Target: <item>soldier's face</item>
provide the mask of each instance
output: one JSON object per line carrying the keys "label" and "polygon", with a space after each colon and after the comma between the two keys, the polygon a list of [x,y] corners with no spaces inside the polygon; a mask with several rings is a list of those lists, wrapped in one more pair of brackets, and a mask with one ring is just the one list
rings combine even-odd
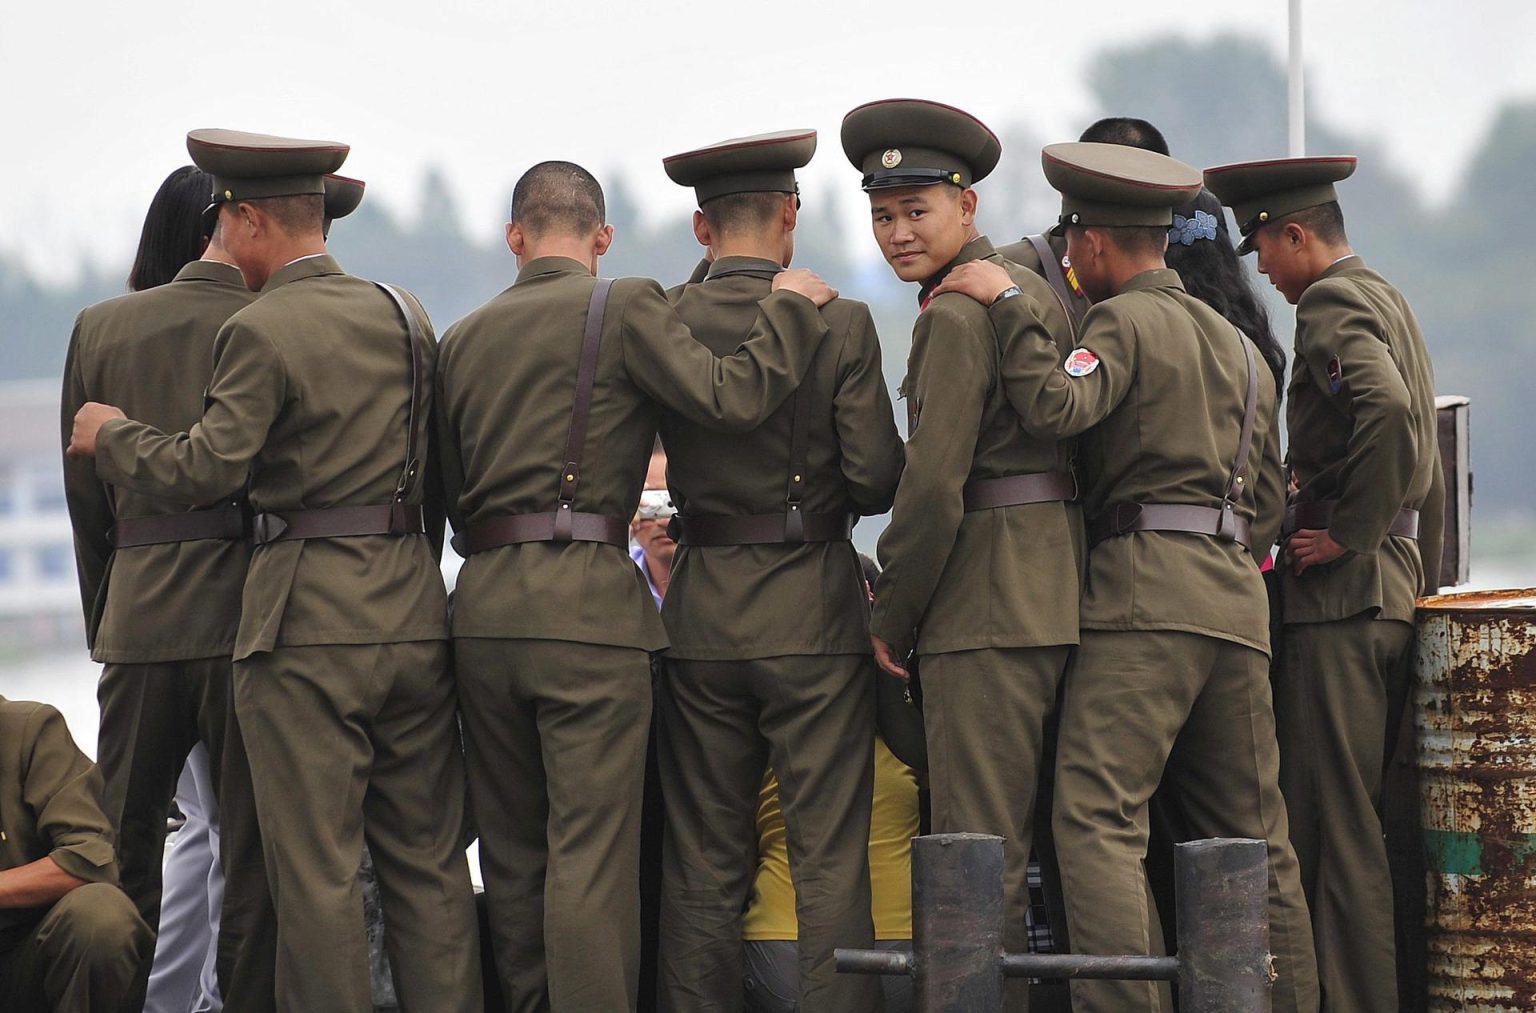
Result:
{"label": "soldier's face", "polygon": [[1291,305],[1297,303],[1310,280],[1306,275],[1298,244],[1293,242],[1288,229],[1283,227],[1274,227],[1276,223],[1260,227],[1253,235],[1253,245],[1257,259],[1257,268]]}
{"label": "soldier's face", "polygon": [[957,256],[966,243],[974,210],[974,192],[961,190],[946,183],[925,186],[869,190],[873,232],[883,254],[901,281],[922,282],[933,276]]}

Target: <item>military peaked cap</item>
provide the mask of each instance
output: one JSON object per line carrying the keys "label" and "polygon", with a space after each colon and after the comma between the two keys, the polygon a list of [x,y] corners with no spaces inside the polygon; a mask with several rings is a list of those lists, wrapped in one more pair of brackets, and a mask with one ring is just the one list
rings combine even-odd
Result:
{"label": "military peaked cap", "polygon": [[795,170],[808,164],[816,149],[817,135],[816,130],[788,130],[728,140],[665,158],[662,163],[669,178],[680,185],[694,187],[699,205],[713,198],[735,193],[752,192],[798,193]]}
{"label": "military peaked cap", "polygon": [[323,179],[324,193],[324,221],[327,232],[332,221],[349,215],[359,206],[363,198],[366,185],[364,181],[328,173]]}
{"label": "military peaked cap", "polygon": [[1333,184],[1352,175],[1358,163],[1357,156],[1344,155],[1273,159],[1229,164],[1205,169],[1205,184],[1223,204],[1231,207],[1243,239],[1237,250],[1241,254],[1252,252],[1252,236],[1263,225],[1305,209],[1336,201],[1337,195]]}
{"label": "military peaked cap", "polygon": [[1048,183],[1062,195],[1062,213],[1052,233],[1061,235],[1067,225],[1100,226],[1170,226],[1174,208],[1196,198],[1202,186],[1200,171],[1168,156],[1124,145],[1093,142],[1072,142],[1049,145],[1042,150],[1042,167]]}
{"label": "military peaked cap", "polygon": [[198,129],[187,135],[187,147],[194,164],[214,176],[213,203],[297,195],[325,193],[324,176],[339,169],[349,153],[349,146],[338,142],[299,139],[221,129]]}
{"label": "military peaked cap", "polygon": [[841,143],[850,162],[863,172],[863,190],[948,183],[965,188],[985,178],[995,167],[1001,155],[1001,141],[985,124],[967,112],[936,102],[912,99],[889,99],[863,104],[845,115],[841,130]]}

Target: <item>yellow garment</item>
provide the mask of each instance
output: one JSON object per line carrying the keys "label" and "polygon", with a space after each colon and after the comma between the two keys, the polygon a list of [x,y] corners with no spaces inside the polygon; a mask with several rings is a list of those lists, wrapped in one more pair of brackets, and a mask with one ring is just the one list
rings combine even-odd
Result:
{"label": "yellow garment", "polygon": [[[908,939],[912,938],[910,841],[919,831],[918,785],[916,773],[896,758],[879,738],[875,738],[874,783],[869,854],[873,920],[876,940]],[[771,768],[765,774],[756,823],[759,840],[759,856],[751,898],[743,925],[743,939],[750,941],[798,939],[795,892],[790,875],[785,825],[780,806],[779,787]]]}

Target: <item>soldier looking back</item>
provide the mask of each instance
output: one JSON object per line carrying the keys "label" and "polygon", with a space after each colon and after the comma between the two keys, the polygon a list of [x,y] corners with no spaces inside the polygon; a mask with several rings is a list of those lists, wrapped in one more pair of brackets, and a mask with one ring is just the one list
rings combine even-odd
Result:
{"label": "soldier looking back", "polygon": [[456,660],[497,965],[510,1008],[621,1013],[636,1003],[639,938],[637,855],[645,752],[651,709],[650,654],[667,646],[662,624],[643,578],[624,548],[663,408],[705,425],[744,432],[769,417],[799,384],[828,328],[816,310],[836,294],[807,271],[778,275],[740,352],[720,360],[692,338],[654,281],[596,281],[597,262],[613,240],[599,184],[587,171],[569,162],[543,162],[523,174],[514,191],[506,241],[520,264],[516,283],[449,329],[439,379],[443,479],[459,550],[469,556],[458,578],[453,621]]}
{"label": "soldier looking back", "polygon": [[[855,517],[889,509],[904,458],[881,369],[878,337],[866,305],[840,298],[822,307],[820,318],[830,330],[796,393],[757,429],[729,436],[669,412],[662,421],[679,544],[663,612],[671,645],[659,699],[661,768],[668,819],[664,865],[660,958],[661,1008],[676,1013],[728,1009],[740,998],[742,974],[741,919],[754,874],[755,817],[766,763],[784,772],[781,794],[786,827],[798,860],[790,866],[800,900],[800,1008],[809,1013],[874,1011],[880,986],[868,976],[835,974],[833,947],[873,945],[867,861],[873,769],[873,672],[869,654],[867,592],[850,536]],[[774,279],[791,262],[799,203],[795,175],[815,151],[815,131],[789,131],[729,141],[665,159],[670,178],[696,191],[695,236],[714,255],[703,281],[687,286],[676,305],[698,341],[717,354],[730,354],[747,336]]]}

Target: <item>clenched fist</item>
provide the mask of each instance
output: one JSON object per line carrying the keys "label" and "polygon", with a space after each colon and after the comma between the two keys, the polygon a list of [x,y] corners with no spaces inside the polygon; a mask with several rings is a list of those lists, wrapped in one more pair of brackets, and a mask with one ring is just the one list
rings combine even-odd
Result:
{"label": "clenched fist", "polygon": [[73,424],[70,443],[66,451],[68,455],[76,457],[95,457],[97,450],[97,439],[100,429],[105,423],[114,419],[126,418],[124,412],[114,406],[93,402],[87,402],[77,411]]}

